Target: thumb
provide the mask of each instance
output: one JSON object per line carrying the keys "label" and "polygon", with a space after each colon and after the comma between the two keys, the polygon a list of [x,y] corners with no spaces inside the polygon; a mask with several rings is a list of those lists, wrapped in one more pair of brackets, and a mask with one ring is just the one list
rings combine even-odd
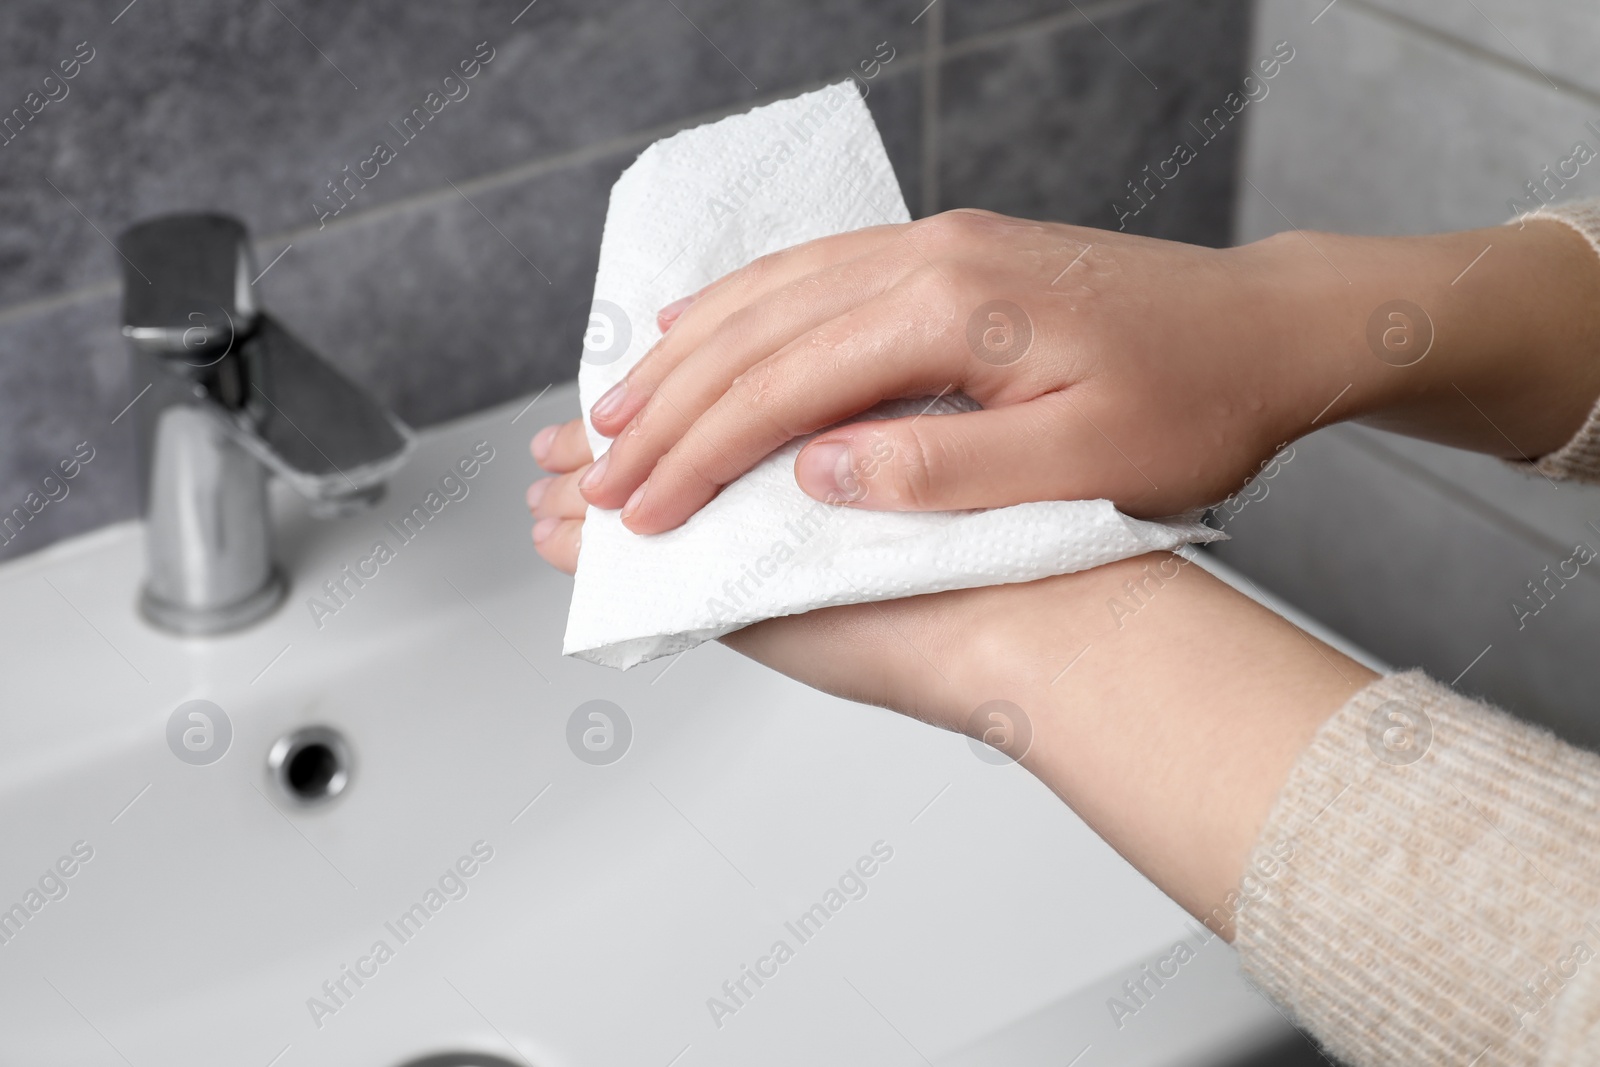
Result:
{"label": "thumb", "polygon": [[1110,498],[1119,504],[1147,510],[1151,485],[1090,423],[1059,395],[1049,394],[1022,404],[963,413],[860,422],[825,433],[805,446],[795,461],[795,479],[804,492],[820,501],[872,510],[928,511],[991,508],[1035,501]]}

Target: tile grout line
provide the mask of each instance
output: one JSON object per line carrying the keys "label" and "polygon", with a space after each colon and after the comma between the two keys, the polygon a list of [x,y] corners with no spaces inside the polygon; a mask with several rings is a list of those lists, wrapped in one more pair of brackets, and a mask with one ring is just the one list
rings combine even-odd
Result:
{"label": "tile grout line", "polygon": [[1350,7],[1373,19],[1387,23],[1471,59],[1516,75],[1548,91],[1553,83],[1558,93],[1571,96],[1588,105],[1600,105],[1600,89],[1587,87],[1560,74],[1540,70],[1523,61],[1510,57],[1449,31],[1385,8],[1369,0],[1344,0]]}
{"label": "tile grout line", "polygon": [[1088,0],[1077,5],[1078,10],[1059,12],[1016,25],[975,34],[952,43],[944,43],[941,48],[940,59],[959,58],[1013,42],[1020,38],[1041,36],[1065,30],[1090,27],[1089,19],[1102,16],[1115,17],[1145,8],[1169,4],[1176,6],[1178,0]]}
{"label": "tile grout line", "polygon": [[1551,535],[1474,493],[1373,436],[1376,432],[1359,427],[1345,439],[1359,450],[1400,474],[1422,484],[1444,499],[1481,519],[1500,532],[1542,552],[1569,553],[1570,547]]}
{"label": "tile grout line", "polygon": [[114,296],[118,293],[120,285],[118,281],[109,279],[84,285],[77,288],[59,292],[50,295],[33,297],[0,309],[0,327],[57,311],[79,304]]}
{"label": "tile grout line", "polygon": [[943,69],[944,8],[936,3],[927,11],[928,18],[924,31],[925,44],[921,69],[921,175],[921,195],[920,216],[931,216],[939,210],[940,107],[940,91]]}

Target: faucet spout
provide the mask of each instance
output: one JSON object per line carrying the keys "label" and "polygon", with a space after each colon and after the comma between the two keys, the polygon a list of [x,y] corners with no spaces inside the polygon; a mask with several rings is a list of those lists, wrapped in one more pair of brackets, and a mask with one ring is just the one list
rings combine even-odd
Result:
{"label": "faucet spout", "polygon": [[386,481],[405,461],[413,444],[411,432],[367,393],[297,339],[270,314],[262,314],[257,331],[243,343],[241,354],[248,371],[249,393],[242,408],[232,414],[240,445],[273,473],[310,501],[314,512],[326,516],[343,514],[381,500]]}
{"label": "faucet spout", "polygon": [[412,434],[398,419],[254,303],[253,266],[247,230],[237,220],[214,214],[186,214],[146,220],[123,232],[117,244],[125,257],[123,319],[136,381],[150,382],[149,397],[136,416],[148,573],[139,601],[142,614],[156,626],[181,634],[214,634],[241,628],[273,611],[287,592],[288,582],[272,558],[266,479],[272,473],[309,500],[313,514],[330,518],[376,501],[413,446]]}

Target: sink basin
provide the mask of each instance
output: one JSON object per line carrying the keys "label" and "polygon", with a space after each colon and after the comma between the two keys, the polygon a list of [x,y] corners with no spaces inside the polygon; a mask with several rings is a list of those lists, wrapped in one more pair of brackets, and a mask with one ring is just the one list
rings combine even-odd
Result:
{"label": "sink basin", "polygon": [[[333,523],[313,520],[289,497],[274,499],[280,556],[294,587],[278,613],[236,636],[188,640],[150,629],[134,609],[143,560],[140,525],[118,524],[0,568],[0,676],[5,679],[0,781],[0,1029],[7,1063],[390,1067],[433,1054],[468,1050],[538,1067],[606,1065],[1017,1063],[1199,1064],[1287,1033],[1280,1016],[1236,978],[1230,949],[1213,940],[1132,1017],[1107,1010],[1124,982],[1200,929],[1022,769],[978,759],[967,739],[817,693],[712,644],[623,674],[559,656],[570,583],[533,554],[522,493],[536,471],[525,444],[536,427],[577,411],[570,385],[428,432],[381,504]],[[285,740],[311,727],[335,737],[343,790],[303,797],[284,787]]]}

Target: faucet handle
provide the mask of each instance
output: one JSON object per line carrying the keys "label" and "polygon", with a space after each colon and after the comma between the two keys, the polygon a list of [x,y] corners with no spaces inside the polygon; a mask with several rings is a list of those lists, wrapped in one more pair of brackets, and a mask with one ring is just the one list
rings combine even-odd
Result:
{"label": "faucet handle", "polygon": [[214,213],[178,213],[141,221],[123,232],[116,243],[124,259],[122,331],[136,346],[153,354],[177,357],[204,356],[208,361],[254,332],[260,312],[251,284],[253,261],[248,229],[236,218]]}

